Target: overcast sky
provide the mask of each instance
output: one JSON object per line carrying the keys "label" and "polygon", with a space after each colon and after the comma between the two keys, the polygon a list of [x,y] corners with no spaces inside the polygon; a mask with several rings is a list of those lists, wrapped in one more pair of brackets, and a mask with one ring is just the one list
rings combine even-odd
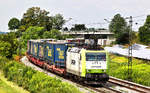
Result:
{"label": "overcast sky", "polygon": [[[20,19],[22,18],[23,13],[25,13],[27,9],[33,7],[37,6],[50,12],[51,15],[55,15],[55,14],[59,13],[63,15],[65,19],[72,18],[66,25],[69,25],[77,23],[82,23],[87,24],[88,27],[92,27],[90,26],[97,27],[102,28],[102,27],[106,28],[108,27],[108,23],[105,21],[103,20],[106,19],[111,20],[115,14],[119,13],[124,17],[133,16],[139,16],[136,18],[134,18],[134,22],[138,22],[138,25],[134,25],[134,27],[132,28],[136,29],[145,22],[143,21],[150,12],[150,0],[0,0],[0,31],[8,31],[8,23],[11,18],[16,17]],[[99,24],[94,24],[96,23],[101,23]]]}

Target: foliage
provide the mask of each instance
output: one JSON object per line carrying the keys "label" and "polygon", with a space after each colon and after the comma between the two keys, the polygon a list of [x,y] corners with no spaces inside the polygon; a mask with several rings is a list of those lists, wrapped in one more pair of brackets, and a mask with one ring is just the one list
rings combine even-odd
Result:
{"label": "foliage", "polygon": [[64,20],[62,15],[60,14],[56,14],[55,16],[51,17],[52,29],[58,29],[58,30],[62,29],[62,27],[65,22],[65,20]]}
{"label": "foliage", "polygon": [[63,31],[68,31],[68,28],[66,26],[64,29],[63,27]]}
{"label": "foliage", "polygon": [[[136,83],[142,84],[148,86],[150,86],[150,68],[149,61],[146,61],[133,58],[132,71],[132,81]],[[110,58],[109,73],[108,71],[109,75],[122,79],[127,80],[128,78],[128,59],[126,57],[115,55],[111,55]]]}
{"label": "foliage", "polygon": [[49,12],[45,10],[41,10],[40,7],[31,7],[33,8],[29,8],[26,12],[26,13],[23,14],[23,18],[21,20],[21,26],[19,27],[19,31],[23,31],[23,32],[31,26],[35,26],[44,27],[45,30],[46,28],[46,31],[50,31],[52,29],[58,29],[58,30],[62,28],[62,26],[65,22],[65,20],[64,20],[62,15],[61,14],[57,14],[54,16],[49,16]]}
{"label": "foliage", "polygon": [[59,30],[53,29],[50,31],[45,31],[43,35],[43,38],[50,38],[57,39],[61,39],[61,32]]}
{"label": "foliage", "polygon": [[129,34],[128,36],[129,27],[128,27],[126,22],[124,18],[123,17],[122,18],[120,14],[116,14],[109,25],[109,30],[114,33],[114,35],[116,39],[116,43],[121,44],[127,44],[129,40],[128,41]]}
{"label": "foliage", "polygon": [[46,39],[50,38],[62,40],[68,38],[72,38],[72,36],[66,35],[62,35],[60,31],[56,29],[52,29],[51,31],[45,31],[43,34],[43,38]]}
{"label": "foliage", "polygon": [[18,47],[18,41],[14,33],[12,32],[9,33],[5,34],[1,34],[0,37],[0,55],[5,56],[8,58],[11,58],[13,54],[16,54],[18,52],[16,51]]}
{"label": "foliage", "polygon": [[139,29],[139,36],[140,42],[144,43],[142,44],[148,44],[146,45],[150,44],[150,15],[148,15],[146,21],[143,26],[142,25]]}
{"label": "foliage", "polygon": [[128,32],[124,32],[120,34],[121,35],[116,38],[116,43],[119,44],[128,44],[129,42],[129,33]]}
{"label": "foliage", "polygon": [[15,18],[14,18],[10,19],[10,20],[8,24],[9,29],[12,30],[18,29],[20,25],[20,23],[19,19]]}
{"label": "foliage", "polygon": [[95,31],[97,29],[93,28],[88,28],[89,31]]}
{"label": "foliage", "polygon": [[71,28],[72,31],[77,31],[86,30],[85,24],[75,24],[74,27]]}
{"label": "foliage", "polygon": [[[123,31],[124,31],[125,27],[126,29],[127,24],[124,18],[123,17],[122,18],[120,14],[116,14],[112,20],[109,26],[110,31],[115,33],[115,37],[116,36],[120,33]],[[116,34],[117,32],[118,34]]]}
{"label": "foliage", "polygon": [[62,35],[60,31],[56,29],[52,29],[51,31],[45,31],[44,27],[32,26],[30,27],[26,30],[26,31],[22,33],[21,41],[22,43],[22,47],[26,48],[27,46],[27,41],[31,39],[46,39],[50,38],[55,39],[64,39],[72,37],[73,36],[66,35]]}
{"label": "foliage", "polygon": [[10,57],[11,45],[9,42],[0,41],[0,55],[8,57],[9,55]]}
{"label": "foliage", "polygon": [[3,70],[5,77],[9,78],[7,79],[16,83],[20,86],[21,86],[25,89],[32,93],[81,93],[80,91],[73,86],[67,83],[63,82],[59,79],[57,79],[53,77],[51,77],[41,72],[36,71],[29,67],[24,66],[24,65],[14,61],[9,61],[1,57],[0,58],[0,70]]}
{"label": "foliage", "polygon": [[42,36],[45,30],[44,27],[42,27],[32,26],[34,27],[30,26],[26,31],[22,33],[22,37],[21,38],[22,44],[23,46],[27,45],[27,41],[31,39],[38,39],[42,38]]}
{"label": "foliage", "polygon": [[21,20],[21,25],[20,29],[24,30],[25,28],[25,31],[28,27],[33,26],[41,26],[48,30],[50,30],[52,26],[51,27],[50,20],[49,15],[48,17],[49,12],[45,10],[42,10],[38,7],[31,7],[33,8],[29,8],[26,12],[26,13],[23,14],[23,18]]}

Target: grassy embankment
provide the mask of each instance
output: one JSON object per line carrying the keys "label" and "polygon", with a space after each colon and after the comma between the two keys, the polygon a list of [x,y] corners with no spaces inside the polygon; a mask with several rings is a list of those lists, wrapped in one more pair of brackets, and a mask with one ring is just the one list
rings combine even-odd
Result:
{"label": "grassy embankment", "polygon": [[29,93],[29,92],[20,87],[19,87],[15,84],[14,83],[7,80],[4,76],[0,70],[0,93]]}
{"label": "grassy embankment", "polygon": [[12,81],[23,88],[32,93],[81,93],[76,87],[68,83],[64,82],[59,79],[53,78],[55,77],[50,77],[45,74],[41,72],[36,71],[29,67],[26,67],[25,65],[15,61],[9,60],[5,58],[0,57],[0,70],[2,70],[4,74],[5,77],[10,81]]}
{"label": "grassy embankment", "polygon": [[[150,86],[150,61],[142,60],[134,58],[133,57],[132,72],[132,80],[133,82],[148,86]],[[109,68],[109,75],[112,76],[122,79],[127,80],[128,78],[128,58],[126,57],[121,56],[117,55],[110,54],[109,63],[110,61]]]}

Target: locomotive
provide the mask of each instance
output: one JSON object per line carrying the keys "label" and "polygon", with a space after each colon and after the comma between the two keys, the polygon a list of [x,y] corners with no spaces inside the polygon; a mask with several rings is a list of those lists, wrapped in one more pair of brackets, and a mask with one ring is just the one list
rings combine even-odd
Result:
{"label": "locomotive", "polygon": [[66,77],[70,77],[75,79],[79,81],[85,82],[90,84],[95,83],[106,83],[109,79],[109,77],[106,71],[108,68],[108,60],[107,62],[108,55],[106,51],[105,50],[101,50],[96,46],[92,47],[91,45],[86,45],[79,41],[80,40],[71,42],[70,40],[63,40],[45,39],[42,39],[38,40],[29,40],[28,43],[27,53],[27,57],[29,60],[31,62],[50,71]]}

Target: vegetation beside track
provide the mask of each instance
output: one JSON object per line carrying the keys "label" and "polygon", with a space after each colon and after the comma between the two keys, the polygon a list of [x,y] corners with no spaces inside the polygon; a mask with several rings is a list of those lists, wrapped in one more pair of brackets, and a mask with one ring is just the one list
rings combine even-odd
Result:
{"label": "vegetation beside track", "polygon": [[50,77],[45,74],[41,72],[36,71],[29,67],[26,67],[25,65],[18,62],[6,59],[7,58],[0,57],[0,70],[2,70],[4,74],[5,77],[9,80],[14,82],[18,85],[22,87],[32,93],[81,93],[76,87],[65,82],[63,82],[59,79],[58,79],[51,77]]}
{"label": "vegetation beside track", "polygon": [[[148,86],[150,86],[150,61],[144,60],[133,58],[132,71],[132,80],[133,82]],[[127,80],[128,78],[128,58],[126,57],[121,56],[112,54],[110,54],[110,56],[109,63],[110,61],[109,68],[109,72],[108,72],[110,76],[116,77],[122,79]]]}
{"label": "vegetation beside track", "polygon": [[5,77],[4,79],[4,74],[3,76],[2,72],[0,72],[0,93],[29,93],[29,92],[24,90],[23,88],[19,87],[15,84],[13,82],[9,82]]}

